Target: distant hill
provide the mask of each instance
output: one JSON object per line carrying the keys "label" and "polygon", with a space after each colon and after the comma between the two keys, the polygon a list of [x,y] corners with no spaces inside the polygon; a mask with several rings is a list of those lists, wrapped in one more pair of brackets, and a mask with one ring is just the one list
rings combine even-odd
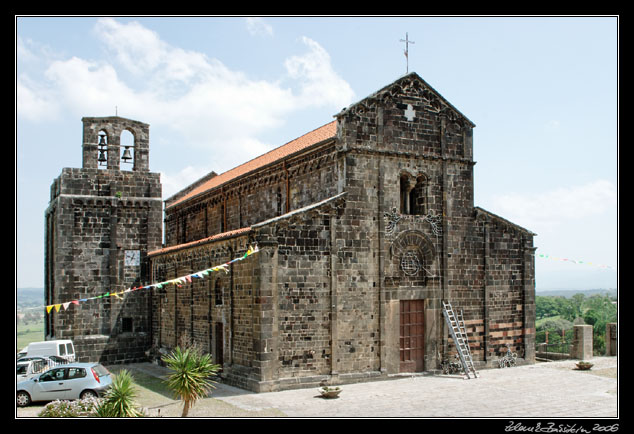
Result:
{"label": "distant hill", "polygon": [[44,288],[18,288],[16,291],[16,303],[18,308],[21,308],[35,306],[40,306],[44,304]]}
{"label": "distant hill", "polygon": [[581,290],[559,289],[552,289],[544,290],[536,289],[536,295],[541,296],[562,296],[567,298],[571,297],[576,294],[582,294],[587,297],[597,294],[602,295],[608,295],[612,297],[617,297],[617,289],[612,288],[610,289],[593,289]]}

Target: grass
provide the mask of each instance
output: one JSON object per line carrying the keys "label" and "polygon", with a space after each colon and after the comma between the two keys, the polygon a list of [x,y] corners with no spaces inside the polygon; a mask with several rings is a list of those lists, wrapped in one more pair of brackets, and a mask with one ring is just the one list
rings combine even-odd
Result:
{"label": "grass", "polygon": [[44,323],[43,318],[40,322],[32,322],[28,324],[18,324],[16,330],[16,352],[19,351],[30,343],[33,342],[44,341]]}
{"label": "grass", "polygon": [[[130,366],[120,365],[110,365],[108,368],[110,372],[116,375],[121,369],[126,369],[133,375],[134,383],[138,386],[139,394],[139,398],[148,401],[152,401],[159,398],[164,400],[165,397],[174,401],[174,394],[167,386],[166,382],[160,378],[147,374]],[[139,402],[140,405],[146,406],[150,406],[151,403],[147,403]]]}
{"label": "grass", "polygon": [[[124,366],[112,365],[107,367],[114,375],[122,369],[127,369],[132,374],[136,388],[137,394],[135,402],[138,406],[146,408],[149,417],[180,417],[182,410],[182,402],[176,398],[163,379],[148,374],[131,366]],[[198,401],[190,411],[190,417],[285,417],[285,413],[273,408],[257,410],[250,410],[242,409],[218,399],[213,398],[213,390],[211,396]]]}

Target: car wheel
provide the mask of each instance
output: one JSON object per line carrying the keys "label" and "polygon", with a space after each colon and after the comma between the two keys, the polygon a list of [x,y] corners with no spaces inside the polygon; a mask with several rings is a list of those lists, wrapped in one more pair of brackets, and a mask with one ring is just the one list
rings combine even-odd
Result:
{"label": "car wheel", "polygon": [[94,398],[98,398],[98,397],[97,393],[91,390],[84,390],[80,395],[80,399]]}
{"label": "car wheel", "polygon": [[23,391],[18,391],[20,392],[17,392],[16,400],[17,404],[19,407],[23,407],[28,406],[31,402],[31,400],[30,396],[27,392]]}

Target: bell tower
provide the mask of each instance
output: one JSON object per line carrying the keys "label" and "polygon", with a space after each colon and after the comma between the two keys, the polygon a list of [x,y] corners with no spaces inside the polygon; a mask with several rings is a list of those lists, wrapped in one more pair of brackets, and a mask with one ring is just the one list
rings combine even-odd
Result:
{"label": "bell tower", "polygon": [[73,339],[79,361],[98,361],[106,363],[121,363],[143,359],[145,351],[151,347],[151,300],[149,291],[124,291],[148,284],[147,253],[162,246],[162,194],[159,174],[149,171],[149,124],[115,116],[111,117],[83,117],[82,168],[63,168],[61,175],[52,182],[50,193],[50,201],[45,214],[45,305],[62,305],[60,309],[53,309],[47,314],[45,332],[47,339]]}

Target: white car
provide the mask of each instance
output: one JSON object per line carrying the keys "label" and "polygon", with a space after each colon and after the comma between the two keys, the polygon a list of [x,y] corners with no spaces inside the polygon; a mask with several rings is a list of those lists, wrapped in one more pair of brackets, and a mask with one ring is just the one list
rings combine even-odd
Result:
{"label": "white car", "polygon": [[27,406],[36,401],[71,400],[102,396],[112,384],[111,373],[99,363],[71,363],[53,368],[41,374],[17,383],[16,394],[17,405],[21,407]]}

